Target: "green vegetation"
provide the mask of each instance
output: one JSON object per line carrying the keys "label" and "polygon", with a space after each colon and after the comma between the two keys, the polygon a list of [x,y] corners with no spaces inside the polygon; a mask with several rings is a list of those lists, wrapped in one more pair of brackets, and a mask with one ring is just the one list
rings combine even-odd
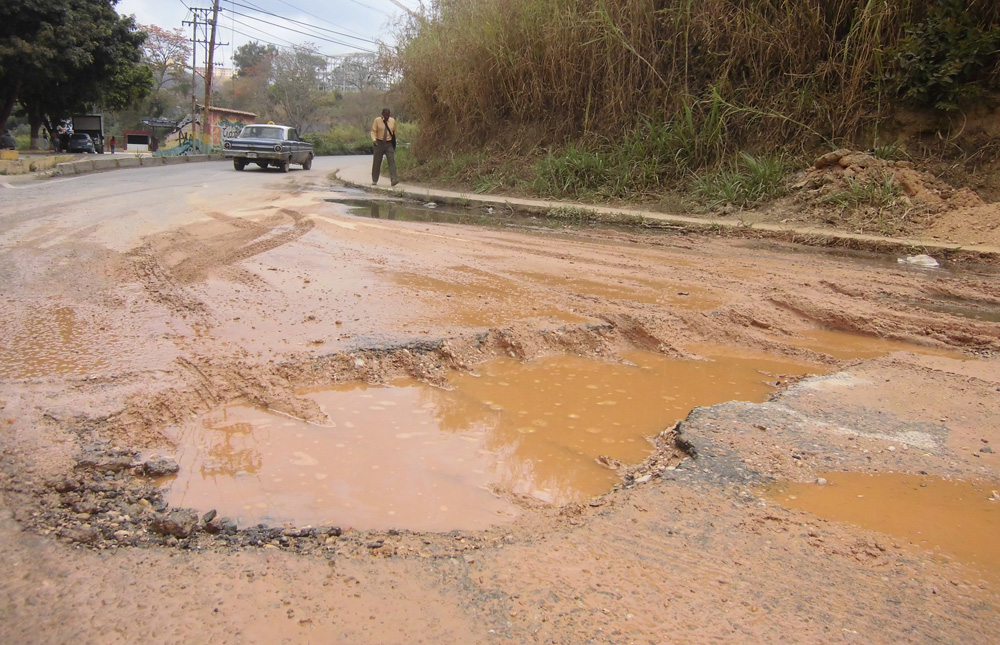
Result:
{"label": "green vegetation", "polygon": [[4,0],[0,5],[0,128],[4,128],[16,105],[25,112],[35,141],[43,123],[51,133],[56,122],[75,113],[87,111],[94,103],[112,109],[122,108],[147,94],[152,86],[152,74],[148,66],[141,64],[141,46],[147,35],[136,27],[133,18],[119,16],[108,0]]}
{"label": "green vegetation", "polygon": [[840,207],[836,218],[857,232],[889,236],[899,235],[905,232],[910,222],[911,211],[899,185],[895,181],[891,172],[882,172],[867,177],[848,179],[848,189],[828,196],[823,201]]}
{"label": "green vegetation", "polygon": [[362,154],[372,152],[372,142],[370,136],[358,128],[351,128],[342,126],[320,133],[304,134],[303,139],[313,144],[315,153],[320,156],[329,155]]}
{"label": "green vegetation", "polygon": [[[549,0],[446,0],[405,27],[395,59],[410,117],[422,125],[412,150],[422,165],[417,172],[485,190],[515,189],[550,197],[620,200],[662,200],[664,195],[694,187],[703,201],[748,206],[780,194],[783,173],[805,165],[816,153],[843,146],[870,149],[882,124],[902,100],[917,100],[946,109],[975,94],[969,89],[1000,89],[1000,54],[997,45],[1000,5],[992,0],[832,0],[804,2],[800,0],[664,0]],[[881,146],[878,156],[901,155],[900,146]]]}
{"label": "green vegetation", "polygon": [[736,160],[725,166],[696,177],[692,187],[694,194],[713,206],[722,205],[733,205],[741,208],[754,206],[765,200],[777,197],[785,193],[784,182],[786,171],[786,164],[780,156],[772,155],[757,158],[741,151]]}
{"label": "green vegetation", "polygon": [[848,190],[828,195],[823,201],[845,208],[853,210],[860,206],[867,206],[882,209],[896,205],[902,194],[901,189],[894,179],[892,173],[884,172],[862,179],[848,178]]}
{"label": "green vegetation", "polygon": [[907,27],[905,36],[899,44],[896,55],[897,66],[889,75],[890,83],[901,96],[920,106],[952,111],[987,91],[1000,89],[1000,77],[996,74],[1000,61],[1000,26],[990,22],[981,23],[983,16],[974,12],[976,4],[959,0],[939,0],[930,9],[924,21]]}
{"label": "green vegetation", "polygon": [[[313,144],[315,153],[320,156],[329,155],[372,154],[372,142],[369,130],[361,127],[340,125],[320,133],[312,133],[304,135],[303,139]],[[408,154],[404,151],[408,147],[408,143],[418,133],[418,128],[413,124],[397,121],[397,141],[400,145],[397,149],[397,164],[400,156]]]}

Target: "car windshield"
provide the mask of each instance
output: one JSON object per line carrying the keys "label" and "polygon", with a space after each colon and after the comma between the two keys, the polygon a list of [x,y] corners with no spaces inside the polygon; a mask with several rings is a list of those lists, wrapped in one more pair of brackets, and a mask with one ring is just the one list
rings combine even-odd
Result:
{"label": "car windshield", "polygon": [[240,135],[240,138],[259,138],[279,140],[284,140],[284,133],[282,128],[270,126],[245,126]]}
{"label": "car windshield", "polygon": [[71,139],[82,140],[89,140],[90,138],[88,134],[82,133],[78,133],[71,135]]}

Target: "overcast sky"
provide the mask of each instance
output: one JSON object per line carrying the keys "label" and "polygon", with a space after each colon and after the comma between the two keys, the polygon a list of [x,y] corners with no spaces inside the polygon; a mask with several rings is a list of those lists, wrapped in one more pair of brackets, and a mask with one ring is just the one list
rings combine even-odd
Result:
{"label": "overcast sky", "polygon": [[[421,4],[418,0],[288,0],[220,0],[220,11],[216,41],[230,44],[216,49],[215,61],[222,66],[231,67],[234,49],[251,40],[283,46],[312,43],[318,52],[329,56],[362,51],[376,51],[377,45],[372,41],[394,42],[389,26],[405,13],[399,4],[416,10]],[[192,19],[190,8],[211,8],[213,0],[120,0],[115,9],[122,15],[134,15],[138,24],[155,25],[167,29],[180,28],[190,39],[193,26],[181,24]],[[204,46],[200,44],[198,52],[199,65],[203,63]]]}

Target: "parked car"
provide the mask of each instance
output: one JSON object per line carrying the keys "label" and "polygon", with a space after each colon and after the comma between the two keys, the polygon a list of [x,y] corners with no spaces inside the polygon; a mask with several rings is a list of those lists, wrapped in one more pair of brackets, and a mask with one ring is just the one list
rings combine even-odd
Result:
{"label": "parked car", "polygon": [[69,136],[67,147],[67,152],[74,153],[87,153],[96,154],[94,142],[88,133],[74,133]]}
{"label": "parked car", "polygon": [[241,171],[251,162],[263,169],[273,166],[287,173],[290,164],[301,165],[304,170],[310,170],[314,154],[312,144],[301,140],[294,127],[270,124],[252,124],[244,126],[237,138],[224,140],[223,149],[224,157],[233,159],[235,169]]}

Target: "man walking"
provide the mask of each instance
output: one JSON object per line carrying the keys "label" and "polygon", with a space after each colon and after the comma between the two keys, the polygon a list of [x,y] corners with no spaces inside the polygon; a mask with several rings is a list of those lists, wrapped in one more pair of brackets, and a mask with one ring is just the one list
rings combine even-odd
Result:
{"label": "man walking", "polygon": [[373,143],[372,185],[378,184],[383,156],[387,158],[392,187],[397,184],[398,180],[394,156],[396,141],[396,120],[390,117],[390,112],[389,108],[383,108],[381,117],[376,117],[371,128],[371,135]]}

